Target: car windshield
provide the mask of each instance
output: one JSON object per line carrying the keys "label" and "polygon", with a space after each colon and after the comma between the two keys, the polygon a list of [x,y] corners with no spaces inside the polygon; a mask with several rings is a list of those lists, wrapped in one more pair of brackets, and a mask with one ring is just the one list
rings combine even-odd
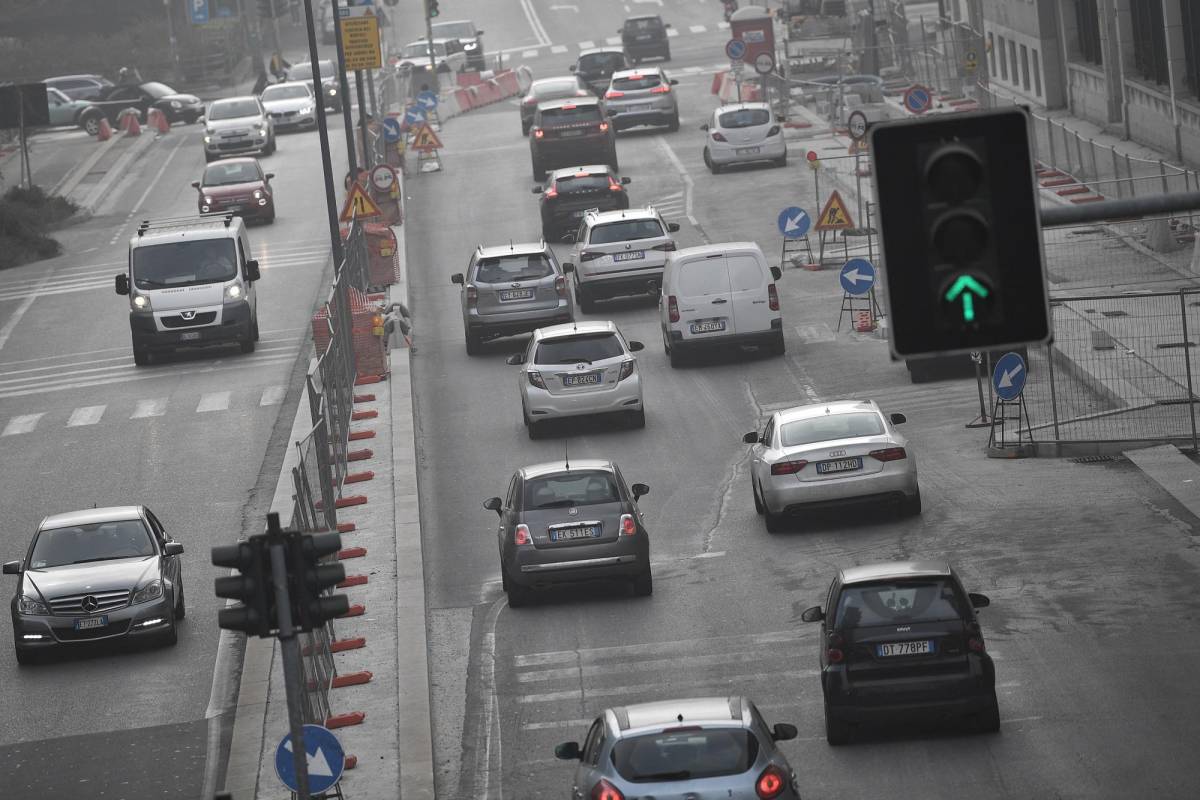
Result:
{"label": "car windshield", "polygon": [[580,105],[568,104],[560,107],[541,109],[541,122],[542,126],[557,125],[567,125],[571,124],[602,121],[599,107],[594,104]]}
{"label": "car windshield", "polygon": [[257,164],[250,162],[218,162],[210,165],[205,169],[202,181],[202,186],[219,186],[262,181],[262,175]]}
{"label": "car windshield", "polygon": [[783,425],[780,432],[782,446],[787,447],[810,444],[818,442],[851,438],[881,435],[886,431],[881,416],[874,412],[852,412],[854,413],[830,414],[790,422]]}
{"label": "car windshield", "polygon": [[581,89],[576,79],[571,78],[564,78],[536,81],[531,85],[530,94],[537,98],[551,98],[572,96]]}
{"label": "car windshield", "polygon": [[217,102],[212,105],[207,116],[208,120],[218,120],[260,116],[261,112],[257,103],[249,98]]}
{"label": "car windshield", "polygon": [[637,74],[613,79],[612,88],[619,91],[628,91],[655,88],[663,83],[661,76],[657,73],[649,73],[645,74]]}
{"label": "car windshield", "polygon": [[582,470],[528,479],[525,483],[524,509],[563,508],[593,504],[618,502],[621,498],[613,475],[607,471],[593,470]]}
{"label": "car windshield", "polygon": [[719,124],[721,128],[729,129],[746,128],[770,123],[770,113],[767,109],[751,108],[744,108],[721,113],[719,117]]}
{"label": "car windshield", "polygon": [[474,38],[477,34],[474,26],[471,22],[463,21],[453,22],[437,23],[432,26],[432,31],[436,37],[449,38]]}
{"label": "car windshield", "polygon": [[645,18],[629,19],[625,21],[625,31],[630,32],[642,33],[663,31],[664,25],[661,18],[655,17]]}
{"label": "car windshield", "polygon": [[279,100],[305,98],[310,95],[309,89],[303,85],[278,85],[280,86],[267,87],[263,92],[261,96],[263,102],[269,102]]}
{"label": "car windshield", "polygon": [[133,274],[135,287],[143,290],[230,281],[237,276],[237,263],[234,242],[228,238],[191,240],[136,247],[133,252]]}
{"label": "car windshield", "polygon": [[554,270],[550,261],[544,253],[518,254],[480,259],[475,280],[480,283],[492,284],[541,278],[554,274]]}
{"label": "car windshield", "polygon": [[534,364],[551,365],[583,363],[590,363],[623,355],[624,349],[619,339],[612,333],[605,332],[544,340],[538,344],[534,360]]}
{"label": "car windshield", "polygon": [[598,71],[605,71],[609,72],[624,68],[625,64],[624,55],[620,53],[596,53],[580,56],[578,66],[580,70],[591,72]]}
{"label": "car windshield", "polygon": [[141,85],[141,89],[152,97],[156,98],[160,98],[165,96],[177,94],[174,89],[160,82],[149,82]]}
{"label": "car windshield", "polygon": [[429,55],[429,43],[425,42],[417,42],[405,45],[402,51],[402,56],[408,58],[420,57]]}
{"label": "car windshield", "polygon": [[604,244],[660,237],[665,235],[661,223],[656,219],[642,219],[638,220],[624,220],[598,225],[592,229],[588,244]]}
{"label": "car windshield", "polygon": [[905,623],[964,619],[969,604],[951,581],[937,579],[921,579],[850,585],[844,588],[839,598],[833,627],[847,629]]}
{"label": "car windshield", "polygon": [[611,757],[615,769],[625,780],[636,783],[676,781],[741,774],[749,770],[758,759],[758,740],[749,730],[728,728],[688,728],[680,730],[671,730],[621,739],[614,744]]}
{"label": "car windshield", "polygon": [[66,565],[117,559],[153,556],[155,552],[149,533],[140,519],[103,522],[43,530],[37,535],[30,558],[28,569],[44,569]]}
{"label": "car windshield", "polygon": [[582,172],[558,177],[555,181],[555,188],[560,194],[582,191],[591,191],[605,189],[611,186],[609,176],[605,173],[595,174]]}

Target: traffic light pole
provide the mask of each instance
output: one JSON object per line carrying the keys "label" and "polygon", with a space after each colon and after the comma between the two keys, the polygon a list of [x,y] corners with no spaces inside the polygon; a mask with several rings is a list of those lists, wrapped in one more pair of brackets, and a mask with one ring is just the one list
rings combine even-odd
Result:
{"label": "traffic light pole", "polygon": [[292,751],[297,783],[297,793],[299,800],[311,800],[309,788],[307,766],[307,754],[303,740],[303,721],[302,712],[303,696],[300,646],[293,623],[288,584],[288,570],[285,539],[277,513],[271,512],[267,516],[268,527],[267,532],[272,571],[272,581],[275,594],[284,676]]}
{"label": "traffic light pole", "polygon": [[435,92],[440,92],[439,79],[436,60],[436,56],[434,51],[432,31],[432,18],[429,13],[428,0],[425,1],[425,19],[426,39],[428,46],[431,75],[431,84],[430,89]]}
{"label": "traffic light pole", "polygon": [[[321,152],[326,201],[326,207],[334,264],[339,266],[343,260],[343,251],[338,218],[338,213],[332,172],[331,157],[328,129],[328,119],[323,101],[316,103],[318,122],[317,126]],[[304,0],[303,4],[304,8],[310,60],[313,74],[312,78],[314,97],[324,99],[324,88],[320,74],[314,22],[312,10],[312,0]]]}
{"label": "traffic light pole", "polygon": [[350,109],[349,90],[344,68],[345,60],[342,38],[339,0],[331,0],[331,12],[334,16],[335,26],[335,41],[337,53],[336,61],[338,84],[342,99],[341,105],[347,141],[349,172],[352,181],[358,177],[358,165],[354,140],[354,128]]}

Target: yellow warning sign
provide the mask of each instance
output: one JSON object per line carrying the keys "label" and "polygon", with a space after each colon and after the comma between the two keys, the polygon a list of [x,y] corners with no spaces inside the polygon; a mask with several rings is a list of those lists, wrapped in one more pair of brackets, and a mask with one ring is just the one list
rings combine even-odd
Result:
{"label": "yellow warning sign", "polygon": [[848,155],[857,155],[867,153],[869,149],[867,139],[858,139],[856,140],[852,140],[848,148]]}
{"label": "yellow warning sign", "polygon": [[351,186],[339,218],[343,222],[348,222],[354,219],[360,220],[371,217],[383,216],[382,210],[368,195],[360,183],[355,182]]}
{"label": "yellow warning sign", "polygon": [[855,227],[846,206],[839,193],[835,190],[831,194],[829,199],[822,209],[814,226],[814,230],[842,230]]}
{"label": "yellow warning sign", "polygon": [[412,141],[411,148],[418,151],[426,153],[443,147],[439,138],[427,122],[422,122],[412,128]]}
{"label": "yellow warning sign", "polygon": [[366,69],[381,69],[381,54],[378,18],[372,15],[344,17],[340,21],[345,68],[350,71]]}

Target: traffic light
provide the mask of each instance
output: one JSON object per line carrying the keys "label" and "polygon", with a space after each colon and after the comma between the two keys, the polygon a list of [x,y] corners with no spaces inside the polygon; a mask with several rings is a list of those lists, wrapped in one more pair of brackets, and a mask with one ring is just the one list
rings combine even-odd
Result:
{"label": "traffic light", "polygon": [[349,611],[349,601],[345,595],[326,595],[324,591],[345,580],[345,567],[339,563],[321,563],[321,559],[340,550],[341,538],[339,533],[305,534],[290,532],[287,542],[290,574],[292,579],[290,590],[293,624],[299,631],[310,631],[321,626],[325,622]]}
{"label": "traffic light", "polygon": [[891,349],[896,358],[905,358],[1007,348],[1015,345],[1048,342],[1052,334],[1030,139],[1030,119],[1027,109],[1015,107],[996,111],[965,112],[873,126],[869,133],[888,303]]}
{"label": "traffic light", "polygon": [[238,569],[241,574],[215,578],[215,593],[217,597],[241,601],[242,605],[219,609],[218,624],[220,628],[244,632],[261,637],[269,637],[278,626],[271,567],[266,537],[255,536],[236,544],[213,546],[211,553],[212,563],[216,566]]}
{"label": "traffic light", "polygon": [[438,0],[425,0],[426,8],[426,17],[430,19],[436,18],[439,15]]}

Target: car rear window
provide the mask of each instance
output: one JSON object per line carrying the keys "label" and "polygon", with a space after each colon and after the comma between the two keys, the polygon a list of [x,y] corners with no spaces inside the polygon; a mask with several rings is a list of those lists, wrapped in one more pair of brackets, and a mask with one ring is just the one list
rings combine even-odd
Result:
{"label": "car rear window", "polygon": [[278,85],[280,86],[267,87],[261,95],[261,99],[265,102],[286,99],[295,99],[308,97],[310,93],[308,88],[303,85]]}
{"label": "car rear window", "polygon": [[679,271],[680,293],[685,296],[721,295],[729,293],[729,282],[724,258],[707,258],[700,260],[684,263]]}
{"label": "car rear window", "polygon": [[553,265],[543,253],[529,254],[509,255],[491,258],[484,258],[479,261],[476,277],[476,282],[491,284],[541,278],[554,274]]}
{"label": "car rear window", "polygon": [[662,82],[660,75],[656,73],[650,73],[646,74],[640,74],[613,79],[612,88],[617,90],[626,91],[645,89],[650,89],[659,86]]}
{"label": "car rear window", "polygon": [[547,508],[565,508],[584,505],[615,502],[621,499],[613,474],[604,471],[594,470],[576,470],[566,473],[538,477],[526,480],[524,490],[524,506],[525,510]]}
{"label": "car rear window", "polygon": [[883,434],[885,429],[882,419],[876,412],[854,412],[853,413],[831,414],[785,423],[780,429],[782,446],[786,447],[810,444],[818,442]]}
{"label": "car rear window", "polygon": [[261,111],[257,103],[252,100],[235,100],[237,101],[220,102],[214,103],[210,109],[207,118],[213,120],[233,119],[260,115]]}
{"label": "car rear window", "polygon": [[581,90],[576,78],[566,78],[534,82],[530,92],[535,98],[545,98],[570,96]]}
{"label": "car rear window", "polygon": [[650,18],[630,19],[625,21],[625,30],[632,32],[643,32],[660,31],[664,29],[663,21],[659,18]]}
{"label": "car rear window", "polygon": [[262,180],[262,176],[256,164],[251,162],[216,162],[206,167],[202,181],[202,186],[215,186],[254,182]]}
{"label": "car rear window", "polygon": [[154,547],[147,530],[141,520],[118,520],[43,530],[38,534],[29,563],[29,569],[44,569],[68,564],[124,558],[154,556]]}
{"label": "car rear window", "polygon": [[758,758],[758,740],[750,731],[743,729],[695,727],[671,730],[622,739],[614,744],[611,762],[624,780],[636,783],[649,783],[661,781],[706,778],[740,774],[749,770]]}
{"label": "car rear window", "polygon": [[747,291],[759,289],[765,285],[765,270],[763,266],[755,256],[748,254],[732,254],[727,257],[727,263],[731,290],[736,291]]}
{"label": "car rear window", "polygon": [[565,125],[601,121],[601,115],[599,107],[595,104],[579,105],[569,104],[561,107],[541,109],[541,122],[542,126],[559,125]]}
{"label": "car rear window", "polygon": [[625,65],[624,55],[621,53],[599,53],[581,56],[579,60],[579,67],[586,71],[623,69]]}
{"label": "car rear window", "polygon": [[558,177],[555,181],[555,188],[560,194],[578,191],[589,191],[609,188],[610,183],[609,176],[603,173],[597,174],[582,173]]}
{"label": "car rear window", "polygon": [[749,108],[725,112],[719,115],[719,123],[722,128],[733,129],[750,127],[768,124],[771,119],[770,113],[767,109]]}
{"label": "car rear window", "polygon": [[834,619],[834,627],[847,629],[904,623],[962,619],[967,616],[966,611],[969,605],[958,589],[949,581],[937,579],[919,579],[846,586],[840,595]]}
{"label": "car rear window", "polygon": [[624,220],[598,225],[592,229],[589,244],[604,244],[665,236],[661,223],[656,219],[641,219],[639,220]]}
{"label": "car rear window", "polygon": [[535,364],[544,365],[569,364],[593,362],[621,356],[624,350],[618,338],[611,333],[581,335],[545,340],[539,343],[534,360]]}

